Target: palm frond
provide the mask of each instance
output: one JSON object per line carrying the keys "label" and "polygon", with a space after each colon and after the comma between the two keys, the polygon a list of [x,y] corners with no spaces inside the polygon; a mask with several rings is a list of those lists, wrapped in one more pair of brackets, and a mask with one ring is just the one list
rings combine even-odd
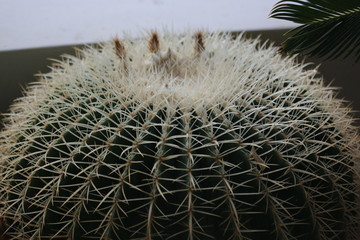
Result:
{"label": "palm frond", "polygon": [[340,56],[347,57],[352,54],[356,56],[356,61],[360,61],[360,0],[282,0],[275,5],[270,14],[270,17],[280,19],[286,20],[301,24],[301,25],[287,32],[286,34],[293,34],[286,41],[282,43],[282,51],[291,54],[303,52],[308,55],[313,56],[325,57],[329,59],[339,58]]}

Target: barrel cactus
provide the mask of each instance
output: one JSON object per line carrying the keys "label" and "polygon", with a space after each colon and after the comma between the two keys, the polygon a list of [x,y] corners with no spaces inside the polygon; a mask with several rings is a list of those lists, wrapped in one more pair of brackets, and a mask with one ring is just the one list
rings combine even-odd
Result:
{"label": "barrel cactus", "polygon": [[275,47],[260,44],[258,40],[248,40],[241,35],[234,37],[228,34],[195,34],[174,35],[170,33],[158,34],[154,32],[148,38],[118,40],[102,43],[79,50],[79,57],[65,56],[53,66],[51,72],[41,75],[39,82],[29,85],[25,95],[13,104],[7,116],[1,138],[0,193],[2,237],[8,239],[102,239],[106,240],[139,239],[239,239],[310,240],[359,239],[360,224],[359,179],[360,150],[357,131],[342,101],[336,99],[332,88],[325,86],[315,70],[308,70],[292,58],[280,56]]}

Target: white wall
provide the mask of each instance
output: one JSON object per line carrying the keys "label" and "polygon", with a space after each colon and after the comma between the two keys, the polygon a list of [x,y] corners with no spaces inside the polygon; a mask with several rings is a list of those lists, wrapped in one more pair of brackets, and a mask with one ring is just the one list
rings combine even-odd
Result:
{"label": "white wall", "polygon": [[203,29],[211,31],[233,31],[274,29],[291,27],[296,25],[288,22],[269,18],[268,16],[272,8],[279,0],[56,0],[0,0],[0,51],[52,46],[80,44],[108,40],[116,36],[122,36],[125,32],[137,37],[144,30],[161,29],[165,26],[174,31],[179,32],[189,29]]}

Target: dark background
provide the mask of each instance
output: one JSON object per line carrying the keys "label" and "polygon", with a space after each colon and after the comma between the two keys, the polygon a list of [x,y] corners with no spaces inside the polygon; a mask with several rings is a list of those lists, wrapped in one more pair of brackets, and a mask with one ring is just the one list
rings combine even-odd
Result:
{"label": "dark background", "polygon": [[[48,66],[52,63],[51,59],[60,59],[62,54],[75,54],[74,48],[83,46],[58,46],[58,47],[31,49],[0,52],[0,113],[2,114],[7,112],[12,101],[22,95],[23,90],[29,82],[37,81],[34,74],[41,73],[45,73],[49,71]],[[348,100],[354,111],[353,116],[358,119],[360,118],[360,62],[355,64],[355,58],[351,57],[347,59],[339,59],[330,61],[316,58],[305,58],[305,61],[314,63],[314,68],[320,64],[319,71],[323,76],[327,84],[341,88],[337,97]],[[268,39],[277,45],[285,39],[283,35],[287,30],[273,30],[269,31],[265,31],[247,32],[247,36],[256,38],[259,34],[264,41]],[[360,120],[355,124],[360,127]],[[2,125],[0,122],[0,128]]]}

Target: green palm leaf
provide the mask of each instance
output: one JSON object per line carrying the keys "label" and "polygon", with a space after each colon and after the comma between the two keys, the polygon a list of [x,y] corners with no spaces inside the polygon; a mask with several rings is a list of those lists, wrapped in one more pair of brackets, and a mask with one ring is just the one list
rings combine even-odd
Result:
{"label": "green palm leaf", "polygon": [[271,12],[270,17],[287,20],[301,24],[300,26],[293,29],[285,34],[294,34],[282,44],[282,51],[292,54],[302,52],[311,56],[315,56],[326,57],[330,59],[336,58],[341,56],[345,57],[355,53],[356,61],[360,61],[360,0],[282,0],[275,5]]}

